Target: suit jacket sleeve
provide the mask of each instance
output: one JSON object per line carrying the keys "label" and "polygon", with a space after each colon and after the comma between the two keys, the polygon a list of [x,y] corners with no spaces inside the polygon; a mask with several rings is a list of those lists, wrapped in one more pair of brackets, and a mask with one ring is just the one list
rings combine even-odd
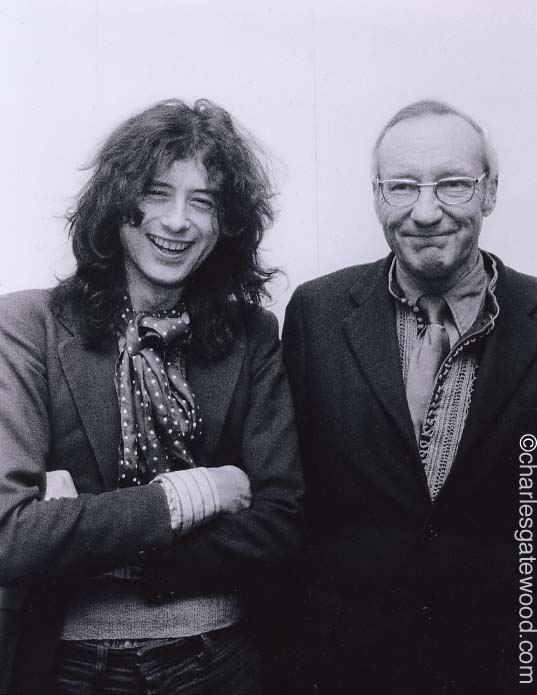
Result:
{"label": "suit jacket sleeve", "polygon": [[312,407],[312,395],[308,389],[313,377],[308,372],[308,360],[307,347],[311,340],[308,336],[308,324],[304,314],[306,301],[302,287],[298,287],[287,306],[282,338],[284,362],[289,378],[296,416],[299,441],[307,496],[305,502],[305,522],[306,534],[311,527],[323,523],[318,513],[319,507],[317,499],[320,493],[320,485],[315,467],[316,455],[318,447],[316,440],[319,430]]}
{"label": "suit jacket sleeve", "polygon": [[[49,373],[50,354],[58,347],[50,345],[53,320],[45,306],[46,296],[43,292],[8,295],[0,301],[0,584],[31,584],[68,575],[72,572],[97,571],[118,566],[140,551],[172,542],[169,514],[164,493],[159,484],[98,494],[82,494],[76,499],[43,500],[46,483],[46,472],[54,437],[53,423],[62,417],[61,412],[54,412],[49,393],[59,387],[55,375]],[[67,390],[68,407],[74,407]],[[73,446],[72,456],[78,456]]]}
{"label": "suit jacket sleeve", "polygon": [[308,385],[307,376],[306,347],[304,334],[305,330],[302,307],[301,291],[298,287],[287,306],[282,338],[283,344],[283,356],[289,379],[296,410],[299,435],[305,429],[301,426],[301,418],[306,418],[307,392]]}
{"label": "suit jacket sleeve", "polygon": [[[259,576],[293,556],[300,541],[302,481],[298,458],[293,407],[286,376],[283,368],[276,319],[267,312],[259,312],[247,333],[247,352],[240,379],[248,384],[240,397],[235,393],[234,401],[244,402],[241,410],[234,414],[231,403],[227,424],[221,436],[237,438],[238,455],[235,461],[215,460],[214,466],[231,462],[241,466],[249,476],[253,495],[252,507],[236,514],[225,514],[209,524],[176,541],[172,552],[165,551],[147,559],[145,579],[154,598],[169,593],[237,588],[254,575]],[[237,421],[241,436],[232,435],[233,421]]]}

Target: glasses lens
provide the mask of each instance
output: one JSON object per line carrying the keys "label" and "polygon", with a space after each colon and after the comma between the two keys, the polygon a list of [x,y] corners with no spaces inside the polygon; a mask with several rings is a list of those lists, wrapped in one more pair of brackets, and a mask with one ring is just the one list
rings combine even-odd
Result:
{"label": "glasses lens", "polygon": [[416,182],[403,180],[387,180],[382,183],[382,189],[384,197],[387,203],[394,206],[405,206],[413,204],[418,199],[419,193],[419,189]]}
{"label": "glasses lens", "polygon": [[461,204],[467,202],[472,198],[474,191],[474,183],[472,179],[466,178],[451,178],[438,181],[436,189],[439,200],[448,204]]}

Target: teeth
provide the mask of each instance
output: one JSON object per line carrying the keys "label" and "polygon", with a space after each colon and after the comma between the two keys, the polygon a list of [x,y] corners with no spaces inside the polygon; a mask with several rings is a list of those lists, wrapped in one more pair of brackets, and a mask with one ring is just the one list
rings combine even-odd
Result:
{"label": "teeth", "polygon": [[148,235],[148,238],[159,248],[167,251],[176,252],[180,252],[185,250],[190,246],[190,242],[178,242],[180,241],[173,242],[169,240],[151,235]]}

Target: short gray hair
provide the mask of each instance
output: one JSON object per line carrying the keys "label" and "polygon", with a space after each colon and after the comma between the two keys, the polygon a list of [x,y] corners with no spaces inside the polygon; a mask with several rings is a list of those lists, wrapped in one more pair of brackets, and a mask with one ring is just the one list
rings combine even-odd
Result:
{"label": "short gray hair", "polygon": [[376,140],[373,149],[371,170],[373,181],[376,182],[378,171],[378,150],[387,132],[398,123],[405,120],[417,118],[428,115],[452,115],[460,117],[465,121],[477,132],[481,139],[483,147],[483,161],[487,180],[497,183],[498,177],[498,156],[493,146],[483,128],[471,117],[465,113],[440,100],[424,99],[412,103],[398,111],[384,126]]}

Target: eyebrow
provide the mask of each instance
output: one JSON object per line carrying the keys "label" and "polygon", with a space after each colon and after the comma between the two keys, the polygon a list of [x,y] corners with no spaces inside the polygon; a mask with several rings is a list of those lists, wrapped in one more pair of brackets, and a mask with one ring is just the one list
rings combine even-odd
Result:
{"label": "eyebrow", "polygon": [[[173,191],[175,187],[171,184],[165,181],[158,179],[152,179],[147,183],[147,187],[154,186],[159,186]],[[218,189],[214,188],[196,188],[189,191],[191,193],[201,193],[214,196],[218,193]]]}
{"label": "eyebrow", "polygon": [[447,178],[458,178],[462,177],[467,178],[474,178],[474,177],[460,169],[452,169],[448,170],[445,170],[442,174],[438,176],[438,179]]}
{"label": "eyebrow", "polygon": [[[431,182],[449,178],[475,178],[475,177],[458,169],[451,169],[449,170],[445,170],[441,173],[435,175],[431,178],[426,180]],[[402,174],[396,174],[385,177],[384,180],[406,180],[420,182],[420,179],[413,175],[404,173]]]}
{"label": "eyebrow", "polygon": [[191,193],[201,193],[213,196],[217,194],[218,190],[213,188],[200,188],[198,189],[193,189],[192,188]]}
{"label": "eyebrow", "polygon": [[147,187],[152,186],[158,186],[170,189],[174,189],[172,185],[164,181],[162,181],[158,179],[153,179],[149,181],[148,180]]}

